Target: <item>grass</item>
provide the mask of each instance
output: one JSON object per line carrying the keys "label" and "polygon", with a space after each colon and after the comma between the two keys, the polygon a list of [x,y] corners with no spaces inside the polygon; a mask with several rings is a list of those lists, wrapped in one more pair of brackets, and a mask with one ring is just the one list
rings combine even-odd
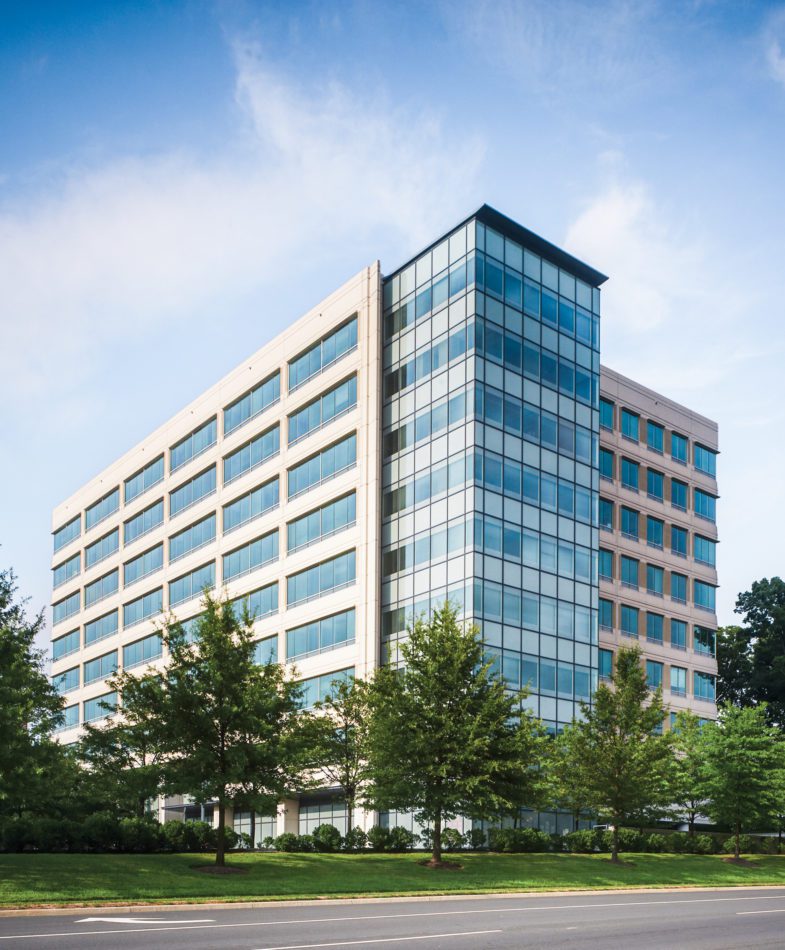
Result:
{"label": "grass", "polygon": [[201,873],[193,867],[210,863],[212,855],[174,854],[132,855],[66,854],[0,854],[0,908],[37,905],[188,901],[228,901],[524,891],[555,889],[598,889],[623,887],[718,886],[785,883],[785,856],[750,856],[748,865],[731,865],[718,856],[655,854],[623,855],[627,865],[614,867],[606,855],[502,854],[461,853],[462,870],[437,871],[421,866],[422,854],[371,854],[359,855],[243,853],[230,855],[228,863],[248,873],[220,876]]}

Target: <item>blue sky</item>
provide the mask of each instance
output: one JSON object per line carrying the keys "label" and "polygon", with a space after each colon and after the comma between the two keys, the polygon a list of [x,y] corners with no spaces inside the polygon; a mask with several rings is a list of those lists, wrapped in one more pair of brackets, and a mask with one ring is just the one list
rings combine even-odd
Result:
{"label": "blue sky", "polygon": [[378,257],[387,272],[485,201],[611,275],[603,294],[603,362],[719,421],[720,623],[732,622],[735,596],[755,579],[783,572],[780,538],[785,534],[785,408],[780,394],[785,362],[785,4],[730,2],[578,2],[567,0],[380,3],[146,2],[0,2],[0,396],[6,411],[0,437],[0,564],[14,566],[36,609],[50,601],[51,508],[353,273]]}

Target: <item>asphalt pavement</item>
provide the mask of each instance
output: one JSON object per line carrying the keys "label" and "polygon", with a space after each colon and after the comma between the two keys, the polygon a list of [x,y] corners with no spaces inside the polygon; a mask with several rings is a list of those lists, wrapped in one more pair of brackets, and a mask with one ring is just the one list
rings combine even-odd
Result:
{"label": "asphalt pavement", "polygon": [[332,901],[319,905],[293,904],[248,908],[188,906],[176,911],[158,911],[150,907],[122,911],[96,910],[47,915],[0,917],[0,950],[193,950],[320,950],[330,948],[416,950],[419,945],[430,950],[531,950],[538,948],[568,948],[572,950],[730,950],[766,947],[785,949],[785,888],[733,889],[553,895],[512,895],[426,900],[342,902]]}

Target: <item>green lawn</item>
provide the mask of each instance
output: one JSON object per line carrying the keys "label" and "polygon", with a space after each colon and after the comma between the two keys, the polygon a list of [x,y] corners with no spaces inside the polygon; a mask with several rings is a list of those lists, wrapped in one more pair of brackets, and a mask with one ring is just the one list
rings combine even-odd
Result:
{"label": "green lawn", "polygon": [[606,855],[492,854],[461,854],[462,870],[436,871],[420,866],[421,854],[390,855],[378,854],[350,855],[259,853],[230,855],[229,864],[247,870],[245,874],[218,876],[196,871],[193,865],[210,863],[211,855],[142,855],[24,854],[0,855],[0,906],[71,903],[236,900],[462,893],[687,885],[785,884],[785,857],[750,856],[750,866],[729,864],[718,856],[647,854],[624,856],[633,866],[614,867]]}

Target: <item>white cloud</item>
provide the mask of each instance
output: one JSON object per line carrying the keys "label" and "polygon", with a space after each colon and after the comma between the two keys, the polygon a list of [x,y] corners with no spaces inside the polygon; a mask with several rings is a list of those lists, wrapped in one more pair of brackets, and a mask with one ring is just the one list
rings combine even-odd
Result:
{"label": "white cloud", "polygon": [[781,9],[770,17],[764,32],[764,41],[766,60],[771,78],[785,86],[785,9]]}
{"label": "white cloud", "polygon": [[258,288],[288,267],[295,275],[297,252],[384,230],[407,234],[410,247],[466,209],[482,157],[482,145],[463,136],[450,138],[432,116],[391,111],[373,90],[358,96],[339,85],[318,89],[290,86],[270,69],[250,44],[235,45],[236,97],[241,113],[236,136],[217,160],[207,161],[185,152],[148,158],[130,157],[97,167],[74,167],[65,180],[50,181],[30,203],[0,210],[0,322],[2,326],[4,371],[0,380],[0,395],[17,399],[77,384],[103,346],[151,331],[161,320],[185,324],[195,312],[219,306],[228,289],[239,294]]}

